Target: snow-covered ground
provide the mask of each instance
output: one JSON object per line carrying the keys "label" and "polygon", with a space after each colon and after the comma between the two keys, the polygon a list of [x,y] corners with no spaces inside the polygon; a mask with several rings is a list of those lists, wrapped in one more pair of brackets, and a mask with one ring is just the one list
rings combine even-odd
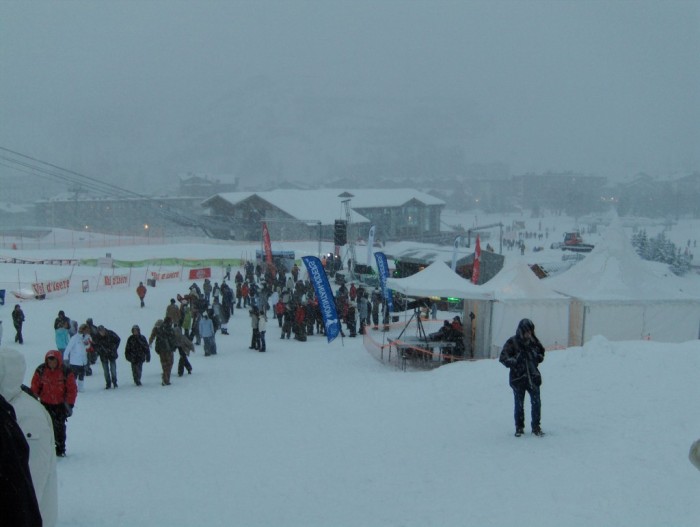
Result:
{"label": "snow-covered ground", "polygon": [[[583,347],[550,352],[541,367],[544,438],[513,436],[512,397],[506,369],[495,360],[450,364],[428,372],[401,372],[376,361],[363,347],[361,338],[338,339],[329,345],[323,337],[313,335],[306,343],[281,339],[275,320],[268,325],[266,354],[251,351],[248,313],[240,309],[230,321],[230,336],[217,335],[218,356],[204,358],[201,346],[190,359],[195,371],[162,388],[157,356],[145,367],[143,387],[135,387],[120,347],[119,389],[106,391],[100,365],[88,379],[68,425],[68,457],[59,460],[59,526],[302,526],[615,525],[700,525],[700,474],[687,460],[689,445],[700,436],[699,394],[700,341],[671,345],[646,341],[613,343],[598,336]],[[133,323],[147,333],[176,293],[184,293],[190,281],[164,280],[148,291],[145,308],[139,308],[134,280],[145,278],[145,269],[132,269],[132,287],[83,293],[78,290],[42,301],[21,301],[26,317],[24,346],[19,347],[28,361],[27,381],[47,350],[54,348],[52,323],[59,309],[80,322],[90,317],[126,338]],[[102,248],[4,251],[0,256],[47,258],[99,257],[110,251],[118,259],[139,260],[152,257],[235,258],[258,247],[244,244],[177,244]],[[0,283],[30,280],[35,276],[59,278],[71,272],[67,267],[0,264]],[[3,346],[12,345],[13,334],[10,312],[16,300],[9,296],[0,313],[4,327]],[[561,257],[558,251],[505,253],[507,258]],[[273,248],[317,253],[316,243],[278,246],[273,242]],[[692,225],[673,227],[680,243],[699,231]],[[572,225],[561,218],[551,218],[557,241]],[[98,273],[98,268],[74,268],[74,277]],[[538,219],[524,218],[529,229],[537,230]]]}

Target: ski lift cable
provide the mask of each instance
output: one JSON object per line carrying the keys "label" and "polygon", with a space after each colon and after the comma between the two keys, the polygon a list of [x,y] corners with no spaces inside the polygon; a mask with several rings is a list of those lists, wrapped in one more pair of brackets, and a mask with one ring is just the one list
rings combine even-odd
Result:
{"label": "ski lift cable", "polygon": [[[12,164],[9,168],[40,176],[36,172],[42,173],[55,179],[80,185],[89,189],[108,195],[115,195],[123,197],[134,197],[154,201],[154,198],[125,189],[112,184],[103,182],[95,178],[76,172],[5,147],[0,146],[0,150],[24,159],[16,159],[6,156],[0,156],[0,158]],[[208,227],[203,220],[172,209],[165,204],[157,209],[162,216],[176,223],[187,226],[198,227],[206,232]],[[28,160],[45,165],[60,172],[57,172],[32,164]],[[30,169],[35,172],[30,172],[24,169]]]}
{"label": "ski lift cable", "polygon": [[[147,197],[137,193],[97,179],[59,166],[25,154],[0,146],[0,150],[4,151],[16,156],[33,161],[79,178],[80,179],[73,181],[81,183],[89,182],[89,186],[94,186],[98,188],[103,187],[111,189],[119,193],[128,194],[139,197]],[[14,160],[8,159],[19,164],[23,164],[18,160]],[[57,178],[64,178],[68,176],[62,176],[55,174]]]}

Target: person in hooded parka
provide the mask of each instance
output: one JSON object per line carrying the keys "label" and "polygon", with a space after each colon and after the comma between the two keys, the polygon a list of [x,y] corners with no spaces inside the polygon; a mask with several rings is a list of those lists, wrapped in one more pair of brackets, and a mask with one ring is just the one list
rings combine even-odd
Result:
{"label": "person in hooded parka", "polygon": [[177,346],[176,338],[171,321],[167,316],[165,319],[160,319],[156,321],[149,338],[149,345],[155,341],[155,350],[160,359],[162,370],[162,386],[170,385],[170,378],[174,361],[174,352]]}
{"label": "person in hooded parka", "polygon": [[128,337],[125,348],[125,358],[131,365],[133,379],[136,386],[142,386],[141,380],[144,362],[150,362],[150,349],[149,344],[145,336],[141,334],[139,325],[133,325],[131,330],[132,334]]}
{"label": "person in hooded parka", "polygon": [[500,355],[500,362],[510,369],[509,382],[514,394],[514,402],[515,436],[519,437],[523,434],[525,421],[524,406],[525,393],[529,393],[531,404],[531,420],[532,434],[539,436],[544,436],[540,423],[541,417],[541,410],[540,387],[542,383],[542,378],[537,366],[544,360],[545,354],[544,348],[536,336],[534,323],[528,319],[522,319],[519,323],[515,336],[509,338],[506,342]]}
{"label": "person in hooded parka", "polygon": [[31,391],[39,400],[51,417],[56,455],[60,457],[66,457],[66,421],[72,415],[78,392],[75,377],[71,369],[63,364],[62,356],[58,350],[50,350],[45,355],[44,362],[37,367],[33,375],[31,383]]}
{"label": "person in hooded parka", "polygon": [[36,496],[39,505],[44,527],[52,527],[56,524],[58,512],[58,503],[56,457],[53,426],[50,415],[36,398],[22,384],[26,370],[26,362],[24,356],[14,349],[2,348],[0,352],[0,393],[13,407],[20,427],[29,446],[29,467]]}

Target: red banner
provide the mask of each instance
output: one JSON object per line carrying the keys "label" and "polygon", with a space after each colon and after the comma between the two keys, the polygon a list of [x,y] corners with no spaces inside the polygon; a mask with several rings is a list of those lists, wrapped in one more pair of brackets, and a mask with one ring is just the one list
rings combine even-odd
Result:
{"label": "red banner", "polygon": [[189,280],[202,280],[206,278],[211,278],[211,268],[207,267],[208,268],[191,269],[189,272]]}
{"label": "red banner", "polygon": [[475,250],[475,254],[473,266],[472,278],[471,282],[478,285],[478,282],[480,271],[481,252],[480,239],[478,234],[476,238]]}
{"label": "red banner", "polygon": [[272,255],[271,242],[268,228],[266,222],[263,222],[262,226],[263,242],[266,260],[267,264],[271,270],[274,270],[274,267]]}

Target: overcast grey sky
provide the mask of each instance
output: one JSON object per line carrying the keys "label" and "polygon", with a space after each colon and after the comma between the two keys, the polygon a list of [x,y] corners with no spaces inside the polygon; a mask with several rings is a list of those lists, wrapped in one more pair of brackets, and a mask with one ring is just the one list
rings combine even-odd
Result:
{"label": "overcast grey sky", "polygon": [[608,176],[700,170],[700,3],[696,1],[332,1],[59,1],[0,1],[0,145],[96,176],[125,177],[193,171],[270,177],[298,179],[305,174],[341,173],[349,166],[374,163],[389,171],[406,169],[398,159],[410,155],[429,166],[445,155],[455,156],[448,169],[471,163],[504,162],[513,173],[567,170]]}

